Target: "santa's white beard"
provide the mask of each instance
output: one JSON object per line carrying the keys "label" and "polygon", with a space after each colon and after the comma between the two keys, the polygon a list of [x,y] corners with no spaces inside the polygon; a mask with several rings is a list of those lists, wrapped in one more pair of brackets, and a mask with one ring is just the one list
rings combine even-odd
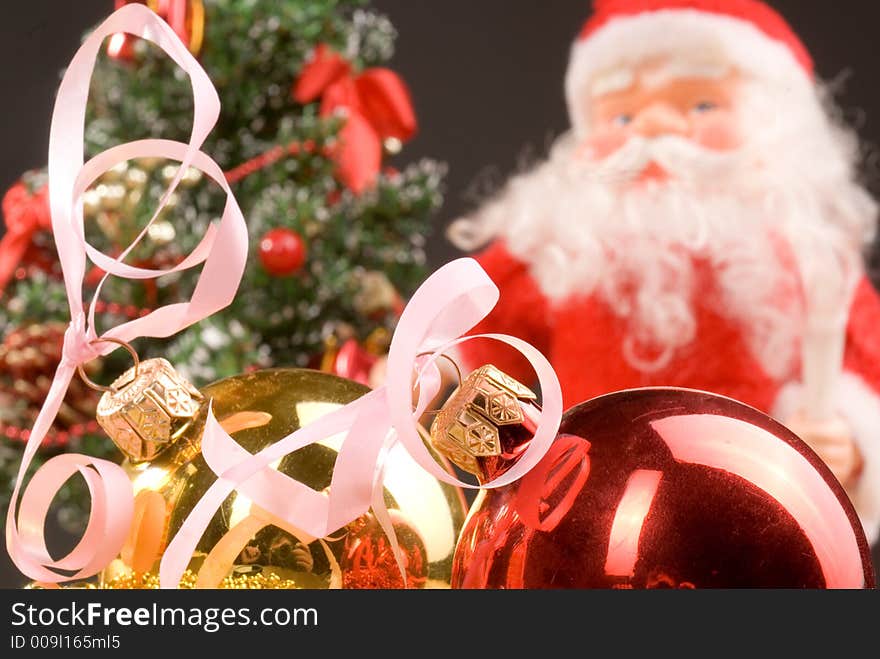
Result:
{"label": "santa's white beard", "polygon": [[[636,139],[600,162],[579,154],[571,136],[561,138],[545,163],[513,179],[503,191],[473,216],[452,224],[449,237],[463,249],[473,249],[497,237],[505,241],[508,251],[528,264],[535,279],[550,300],[559,304],[573,297],[597,295],[628,323],[629,333],[623,350],[630,363],[647,372],[665,367],[679,349],[695,339],[697,332],[694,315],[697,263],[705,261],[713,275],[711,297],[700,301],[741,325],[751,351],[770,374],[782,378],[791,371],[807,315],[804,299],[816,298],[833,315],[852,283],[860,250],[873,228],[874,202],[853,180],[843,144],[827,129],[820,139],[808,140],[801,133],[799,147],[780,155],[766,146],[723,153],[705,150],[681,138],[665,137],[655,141]],[[670,174],[669,179],[641,181],[635,179],[652,160]],[[822,285],[801,286],[803,271],[822,280]]]}

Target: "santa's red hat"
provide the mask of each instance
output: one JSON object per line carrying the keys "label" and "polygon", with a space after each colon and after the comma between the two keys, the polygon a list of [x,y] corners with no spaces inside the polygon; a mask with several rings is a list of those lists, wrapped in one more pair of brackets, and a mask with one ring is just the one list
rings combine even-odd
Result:
{"label": "santa's red hat", "polygon": [[585,24],[572,49],[566,80],[566,93],[571,119],[576,132],[586,130],[590,98],[590,86],[597,74],[635,64],[653,56],[678,56],[721,60],[732,65],[742,74],[801,91],[813,84],[813,64],[809,53],[799,38],[782,16],[766,4],[757,0],[595,0],[593,14]]}

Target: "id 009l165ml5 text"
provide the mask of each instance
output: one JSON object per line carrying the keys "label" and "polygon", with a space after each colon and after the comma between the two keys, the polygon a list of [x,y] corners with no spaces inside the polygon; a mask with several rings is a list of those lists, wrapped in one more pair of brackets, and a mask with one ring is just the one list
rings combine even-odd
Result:
{"label": "id 009l165ml5 text", "polygon": [[120,640],[118,635],[107,634],[103,636],[83,635],[56,635],[35,634],[31,635],[11,635],[10,640],[10,646],[12,650],[23,649],[120,649]]}

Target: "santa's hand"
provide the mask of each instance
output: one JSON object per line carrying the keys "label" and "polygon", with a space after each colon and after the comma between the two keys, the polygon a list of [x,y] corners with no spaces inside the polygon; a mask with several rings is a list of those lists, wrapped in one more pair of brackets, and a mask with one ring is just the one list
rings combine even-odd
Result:
{"label": "santa's hand", "polygon": [[821,421],[812,420],[803,412],[798,412],[786,422],[787,427],[807,443],[826,464],[841,484],[846,487],[852,485],[857,479],[862,467],[862,457],[853,438],[853,434],[849,424],[841,416]]}

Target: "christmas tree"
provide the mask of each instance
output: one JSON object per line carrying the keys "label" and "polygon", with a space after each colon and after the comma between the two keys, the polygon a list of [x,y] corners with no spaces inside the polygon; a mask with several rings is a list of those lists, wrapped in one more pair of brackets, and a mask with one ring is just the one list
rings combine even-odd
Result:
{"label": "christmas tree", "polygon": [[[237,298],[231,308],[169,341],[141,342],[136,347],[141,357],[164,356],[198,385],[249,369],[268,366],[317,367],[366,381],[369,366],[386,347],[402,301],[425,276],[424,246],[430,215],[441,203],[442,166],[427,160],[395,170],[385,163],[416,130],[416,120],[405,85],[394,72],[381,66],[392,56],[396,31],[385,17],[369,10],[364,0],[150,0],[145,3],[164,18],[198,58],[219,92],[223,114],[203,150],[222,166],[248,222],[252,255]],[[0,490],[8,496],[22,447],[58,364],[68,311],[51,233],[44,172],[29,172],[4,196],[3,209],[7,230],[0,251],[0,480],[8,484]],[[188,82],[172,62],[148,42],[121,33],[111,38],[93,76],[86,127],[86,157],[125,141],[149,136],[187,141],[192,124],[192,99]],[[178,165],[167,161],[142,159],[122,164],[96,182],[83,198],[87,240],[106,254],[119,254],[146,226]],[[224,193],[191,169],[168,205],[125,261],[143,267],[169,267],[191,251],[223,209]],[[110,327],[191,292],[195,274],[181,274],[141,283],[108,279],[101,292],[99,326]],[[77,381],[43,447],[43,458],[65,447],[95,455],[116,455],[92,419],[98,394]],[[89,502],[76,478],[62,496],[61,521],[74,526]],[[128,365],[129,357],[121,350],[88,366],[90,379],[107,384]],[[95,268],[86,283],[94,288],[103,273]]]}

